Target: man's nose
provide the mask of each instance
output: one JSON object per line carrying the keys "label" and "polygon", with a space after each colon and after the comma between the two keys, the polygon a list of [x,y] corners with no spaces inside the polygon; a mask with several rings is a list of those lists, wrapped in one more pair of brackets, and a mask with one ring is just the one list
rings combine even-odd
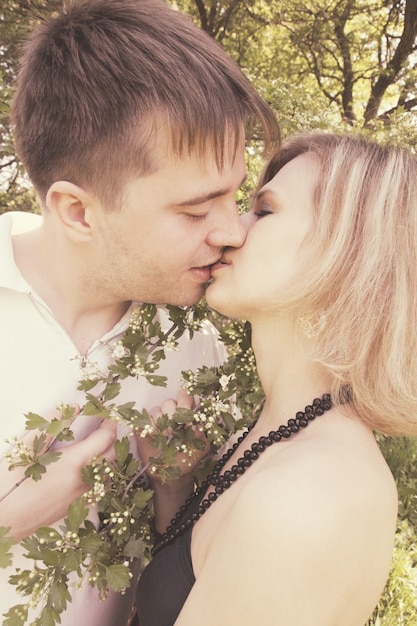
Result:
{"label": "man's nose", "polygon": [[253,213],[253,211],[247,211],[247,212],[241,215],[240,217],[241,221],[246,233],[247,234],[250,229],[256,221],[256,217]]}
{"label": "man's nose", "polygon": [[212,229],[209,235],[209,244],[214,247],[222,248],[227,247],[233,247],[237,248],[242,246],[246,238],[247,229],[245,227],[241,217],[238,212],[236,206],[232,210],[228,210],[227,213],[223,213],[221,221]]}

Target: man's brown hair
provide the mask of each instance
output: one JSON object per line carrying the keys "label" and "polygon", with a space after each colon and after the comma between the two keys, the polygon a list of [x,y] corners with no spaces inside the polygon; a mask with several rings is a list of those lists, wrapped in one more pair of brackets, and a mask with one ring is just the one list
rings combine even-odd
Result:
{"label": "man's brown hair", "polygon": [[279,130],[274,114],[238,67],[209,35],[198,28],[185,16],[159,0],[70,0],[61,11],[43,22],[29,37],[22,59],[12,111],[16,149],[42,201],[54,180],[67,180],[94,192],[108,202],[113,200],[128,176],[145,174],[154,168],[154,146],[161,132],[167,131],[173,151],[180,156],[183,152],[203,154],[206,149],[213,149],[220,168],[226,143],[237,139],[242,128],[261,134],[267,147],[279,139]]}

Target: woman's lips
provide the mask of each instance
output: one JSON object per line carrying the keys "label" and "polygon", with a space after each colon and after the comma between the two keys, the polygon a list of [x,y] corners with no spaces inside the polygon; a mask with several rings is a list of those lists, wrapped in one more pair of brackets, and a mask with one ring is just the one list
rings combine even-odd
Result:
{"label": "woman's lips", "polygon": [[230,265],[230,263],[225,259],[227,258],[222,257],[219,261],[212,265],[211,270],[212,272],[222,268],[224,268]]}
{"label": "woman's lips", "polygon": [[220,262],[211,267],[211,273],[212,273],[220,269],[225,267],[227,265],[225,264]]}

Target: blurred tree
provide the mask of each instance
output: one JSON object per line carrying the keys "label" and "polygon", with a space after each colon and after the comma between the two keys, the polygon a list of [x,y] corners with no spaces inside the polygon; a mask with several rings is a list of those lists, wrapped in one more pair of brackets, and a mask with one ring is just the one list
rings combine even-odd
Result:
{"label": "blurred tree", "polygon": [[[300,3],[289,0],[177,0],[171,4],[191,14],[198,24],[216,38],[237,61],[267,96],[282,118],[293,120],[288,125],[289,131],[299,120],[320,127],[318,114],[326,125],[344,123],[354,127],[379,128],[382,122],[388,131],[392,123],[399,124],[402,112],[412,112],[415,121],[417,113],[416,75],[417,71],[417,2],[413,0],[306,0]],[[305,98],[311,114],[306,121]]]}
{"label": "blurred tree", "polygon": [[14,152],[10,120],[10,104],[13,92],[13,86],[17,70],[21,44],[26,34],[33,24],[40,19],[46,13],[50,13],[60,3],[56,0],[0,0],[0,213],[10,210],[36,211],[36,201],[32,190],[26,178],[24,177],[22,167]]}
{"label": "blurred tree", "polygon": [[[277,0],[170,0],[173,6],[189,14],[195,22],[215,38],[238,63],[278,113],[284,135],[311,128],[369,132],[382,141],[389,139],[415,148],[417,144],[417,0]],[[44,15],[53,12],[61,0],[0,0],[0,212],[18,207],[27,210],[34,210],[34,198],[13,151],[9,114],[9,108],[18,61],[19,48],[27,30]],[[252,150],[248,185],[252,186],[262,164],[256,152]]]}

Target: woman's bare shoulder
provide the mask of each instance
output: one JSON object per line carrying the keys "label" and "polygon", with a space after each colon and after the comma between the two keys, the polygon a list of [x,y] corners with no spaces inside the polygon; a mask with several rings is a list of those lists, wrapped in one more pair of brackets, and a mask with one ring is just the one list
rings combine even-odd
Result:
{"label": "woman's bare shoulder", "polygon": [[270,461],[262,466],[262,470],[254,473],[252,480],[248,481],[236,502],[236,506],[256,506],[264,513],[273,508],[277,517],[296,516],[308,510],[311,517],[331,519],[333,515],[341,514],[346,515],[356,509],[375,511],[396,513],[397,494],[394,479],[381,453],[372,433],[361,424],[344,417],[339,424],[333,423],[329,429],[329,423],[297,441],[295,437],[291,445],[280,451],[277,444],[276,453],[271,455]]}
{"label": "woman's bare shoulder", "polygon": [[253,623],[322,626],[357,626],[365,623],[377,602],[389,573],[396,522],[396,488],[391,475],[372,438],[353,425],[342,426],[333,430],[322,427],[312,430],[308,437],[293,438],[293,445],[276,446],[256,469],[256,462],[212,538],[192,596],[199,611],[209,588],[216,593],[216,610],[206,606],[208,618],[204,624],[238,623],[245,626]]}
{"label": "woman's bare shoulder", "polygon": [[[330,606],[317,615],[318,623],[349,623],[349,614],[356,624],[372,610],[383,588],[390,567],[397,514],[397,495],[394,481],[383,459],[371,443],[354,436],[344,443],[333,437],[302,442],[296,452],[296,445],[282,454],[276,454],[241,490],[228,516],[229,538],[222,547],[226,554],[230,550],[236,552],[229,557],[239,559],[240,566],[248,572],[254,560],[260,573],[259,584],[264,586],[266,577],[271,578],[296,602],[293,585],[296,580],[310,591],[303,598],[313,615],[320,598]],[[327,599],[329,595],[335,599],[334,605]],[[352,597],[357,599],[347,610]],[[356,443],[357,449],[347,447]],[[233,534],[234,542],[229,541]]]}

